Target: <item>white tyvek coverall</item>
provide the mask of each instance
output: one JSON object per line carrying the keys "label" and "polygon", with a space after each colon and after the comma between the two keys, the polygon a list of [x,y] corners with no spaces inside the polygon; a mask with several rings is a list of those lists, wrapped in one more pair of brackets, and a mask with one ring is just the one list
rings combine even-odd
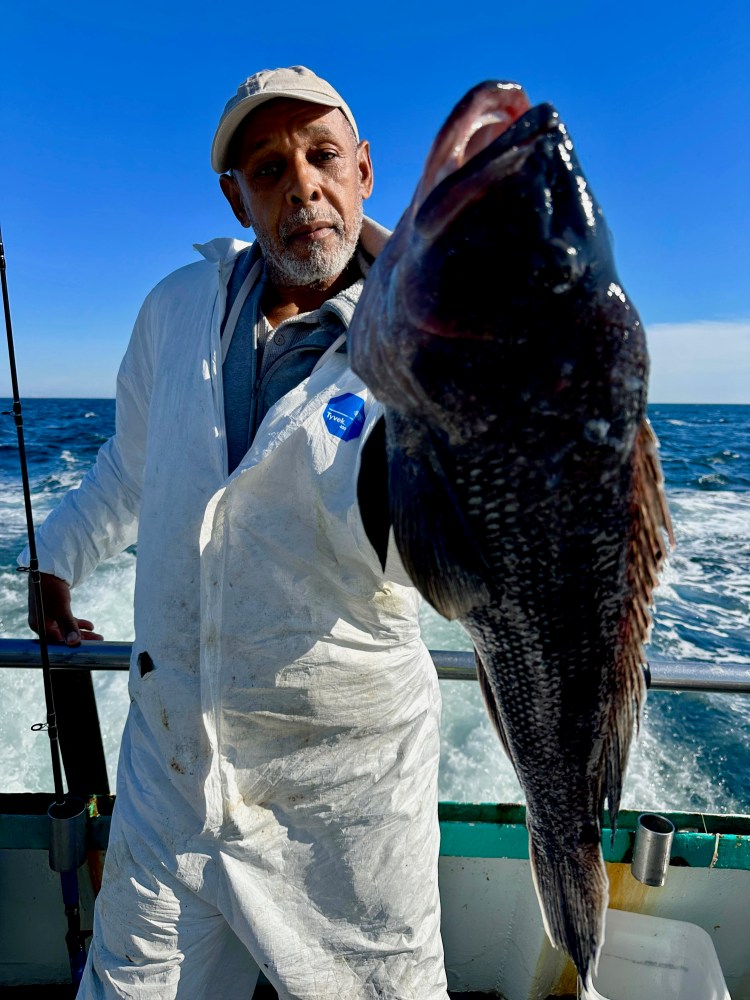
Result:
{"label": "white tyvek coverall", "polygon": [[233,259],[246,244],[218,239],[200,249],[207,259],[171,274],[148,295],[118,376],[116,435],[102,449],[93,470],[38,531],[39,567],[76,585],[100,561],[137,539],[136,632],[129,686],[131,702],[118,769],[117,801],[93,940],[80,997],[247,997],[257,972],[250,953],[283,997],[446,1000],[437,887],[438,832],[436,807],[439,695],[434,669],[419,636],[416,590],[388,580],[363,530],[355,496],[360,449],[381,411],[341,353],[328,353],[312,376],[270,409],[240,467],[227,480],[219,331]]}

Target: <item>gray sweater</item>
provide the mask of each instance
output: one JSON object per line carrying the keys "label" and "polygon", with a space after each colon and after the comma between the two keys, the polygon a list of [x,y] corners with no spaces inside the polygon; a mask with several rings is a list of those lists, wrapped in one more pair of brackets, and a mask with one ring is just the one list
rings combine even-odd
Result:
{"label": "gray sweater", "polygon": [[[327,301],[317,310],[291,317],[273,330],[259,308],[265,279],[262,275],[251,290],[240,313],[223,368],[224,401],[229,473],[237,467],[246,453],[265,414],[285,394],[309,376],[320,357],[347,328],[363,287],[363,277]],[[228,286],[224,324],[242,284],[260,254],[254,244],[237,258]],[[367,261],[362,258],[360,264],[363,271],[367,269]],[[345,343],[339,350],[346,352]]]}

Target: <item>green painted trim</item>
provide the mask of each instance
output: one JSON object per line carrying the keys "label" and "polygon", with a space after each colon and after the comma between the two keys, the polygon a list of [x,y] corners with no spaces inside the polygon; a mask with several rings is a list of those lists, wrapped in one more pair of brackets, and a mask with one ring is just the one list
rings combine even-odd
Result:
{"label": "green painted trim", "polygon": [[[529,856],[526,826],[515,824],[444,822],[440,824],[441,836],[440,856],[449,857],[503,858],[527,860]],[[750,870],[750,836],[742,835],[677,832],[674,839],[671,864],[677,866]],[[632,860],[634,835],[631,831],[618,829],[612,844],[610,830],[604,829],[602,842],[605,861],[628,863]]]}
{"label": "green painted trim", "polygon": [[[47,816],[34,815],[30,816],[18,815],[0,815],[0,850],[26,849],[35,850],[49,850],[49,820]],[[110,817],[98,817],[89,820],[87,827],[87,850],[106,850],[109,837]]]}
{"label": "green painted trim", "polygon": [[[439,814],[441,821],[474,823],[481,822],[524,824],[526,813],[525,806],[516,804],[472,803],[446,801],[439,803]],[[717,833],[750,834],[750,816],[744,815],[672,812],[660,813],[669,818],[678,830],[693,831],[713,834]],[[617,826],[619,830],[634,830],[639,816],[644,810],[621,810],[618,817]]]}
{"label": "green painted trim", "polygon": [[[504,805],[443,802],[439,804],[442,857],[528,859],[528,836],[525,826],[525,807],[518,805]],[[677,827],[672,854],[672,866],[750,870],[750,816],[720,816],[679,813],[664,813]],[[49,822],[46,813],[50,800],[49,796],[0,796],[0,849],[23,849],[48,850]],[[630,863],[638,812],[627,810],[621,813],[613,843],[609,828],[603,831],[603,849],[605,861]],[[105,850],[108,840],[113,796],[103,796],[90,799],[87,844],[89,850]]]}
{"label": "green painted trim", "polygon": [[[461,803],[440,803],[441,856],[458,857],[528,859],[528,836],[525,826],[525,809],[521,806]],[[678,866],[750,870],[750,818],[741,816],[720,816],[679,813],[665,813],[677,829],[673,845],[671,865]],[[632,857],[636,823],[640,812],[628,810],[620,813],[614,841],[609,828],[604,829],[602,839],[603,854],[606,861],[630,864]]]}
{"label": "green painted trim", "polygon": [[0,849],[43,849],[49,846],[48,819],[37,816],[11,815],[1,815],[0,820]]}

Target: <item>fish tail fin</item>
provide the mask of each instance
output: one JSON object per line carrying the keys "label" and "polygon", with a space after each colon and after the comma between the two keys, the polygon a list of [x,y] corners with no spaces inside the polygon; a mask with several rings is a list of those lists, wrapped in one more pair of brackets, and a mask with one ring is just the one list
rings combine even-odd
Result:
{"label": "fish tail fin", "polygon": [[591,979],[589,982],[583,984],[580,996],[580,1000],[606,1000],[595,988]]}
{"label": "fish tail fin", "polygon": [[573,848],[561,850],[559,844],[546,843],[530,832],[530,858],[533,881],[540,903],[545,931],[554,947],[563,949],[570,955],[586,990],[591,988],[591,977],[595,973],[604,939],[605,916],[608,903],[608,882],[599,842],[598,828],[593,842],[593,828]]}

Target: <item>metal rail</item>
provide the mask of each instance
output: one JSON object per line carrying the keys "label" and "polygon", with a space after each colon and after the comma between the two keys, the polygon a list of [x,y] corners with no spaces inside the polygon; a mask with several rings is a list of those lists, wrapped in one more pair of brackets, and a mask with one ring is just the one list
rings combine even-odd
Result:
{"label": "metal rail", "polygon": [[[693,660],[676,660],[650,656],[651,690],[676,690],[718,693],[750,694],[750,665],[731,663],[720,664]],[[131,652],[131,643],[90,641],[76,648],[49,645],[49,659],[52,670],[128,670]],[[12,639],[0,639],[0,668],[42,668],[38,642],[34,640]],[[430,650],[439,678],[449,680],[476,680],[473,654],[469,652]]]}

